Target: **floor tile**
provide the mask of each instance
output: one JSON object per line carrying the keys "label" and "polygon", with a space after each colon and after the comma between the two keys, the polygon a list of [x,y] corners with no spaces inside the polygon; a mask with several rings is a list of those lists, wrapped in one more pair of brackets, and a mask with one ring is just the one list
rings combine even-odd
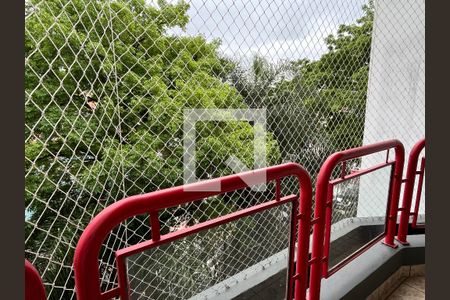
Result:
{"label": "floor tile", "polygon": [[403,283],[415,288],[416,288],[423,292],[425,292],[425,277],[421,276],[416,276],[414,277],[410,277]]}
{"label": "floor tile", "polygon": [[422,265],[415,265],[411,266],[410,276],[425,276],[425,264],[420,264]]}
{"label": "floor tile", "polygon": [[425,299],[425,293],[417,289],[405,284],[403,284],[397,288],[387,299],[388,300],[421,300]]}

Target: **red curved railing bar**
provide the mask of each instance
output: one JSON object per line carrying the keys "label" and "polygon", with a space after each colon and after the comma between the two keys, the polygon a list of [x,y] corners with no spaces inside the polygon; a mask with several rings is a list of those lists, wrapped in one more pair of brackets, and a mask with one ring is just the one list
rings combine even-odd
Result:
{"label": "red curved railing bar", "polygon": [[326,217],[326,205],[330,191],[329,184],[334,168],[340,163],[352,159],[395,148],[395,161],[393,165],[393,177],[391,181],[389,203],[386,228],[386,235],[383,243],[391,247],[395,247],[394,238],[396,227],[397,212],[401,186],[404,160],[404,146],[399,140],[393,139],[369,145],[337,152],[328,157],[322,166],[319,172],[316,185],[315,203],[315,207],[313,223],[313,235],[311,261],[308,263],[311,265],[309,295],[309,300],[316,300],[320,298],[320,286],[323,275],[323,263]]}
{"label": "red curved railing bar", "polygon": [[418,217],[422,190],[425,173],[425,155],[421,160],[420,170],[418,171],[419,175],[419,178],[417,191],[416,195],[414,211],[412,212],[413,218],[411,226],[413,228],[425,228],[425,224],[417,224]]}
{"label": "red curved railing bar", "polygon": [[[413,147],[409,155],[408,163],[406,172],[406,176],[404,180],[405,183],[404,188],[402,205],[400,209],[401,213],[400,218],[400,222],[397,236],[397,240],[401,243],[407,245],[408,243],[406,238],[407,236],[408,227],[410,215],[413,214],[414,217],[413,224],[417,223],[418,206],[420,202],[420,197],[423,180],[424,169],[425,165],[423,159],[421,169],[417,172],[417,167],[420,154],[425,147],[425,139],[420,139]],[[415,182],[415,178],[418,173],[420,175],[419,180],[419,184],[417,192],[416,207],[413,213],[411,213],[411,208],[414,188]]]}
{"label": "red curved railing bar", "polygon": [[[300,197],[292,198],[293,210],[291,221],[291,241],[289,249],[287,299],[306,299],[309,244],[312,188],[309,173],[301,166],[293,162],[280,165],[204,181],[157,191],[151,193],[129,197],[115,203],[106,208],[95,217],[86,228],[80,238],[76,248],[74,258],[75,284],[78,300],[97,300],[120,296],[122,300],[127,298],[127,287],[124,287],[124,278],[119,278],[119,287],[101,294],[100,277],[98,258],[102,244],[111,231],[122,222],[136,215],[150,214],[152,227],[152,237],[150,243],[159,243],[164,240],[170,239],[170,234],[160,236],[157,215],[159,210],[195,201],[200,201],[208,197],[248,187],[246,183],[250,177],[254,185],[275,180],[277,181],[277,202],[284,201],[279,196],[279,190],[280,178],[291,176],[298,177],[300,192]],[[214,223],[215,218],[209,223],[203,226],[202,230],[215,226],[220,222],[226,222],[227,215]],[[297,262],[294,264],[295,248],[295,232],[298,227],[298,233]],[[251,208],[254,212],[246,212],[240,209],[241,215],[254,213],[270,207],[266,205],[257,209]],[[178,236],[187,235],[190,227],[175,232]],[[220,182],[221,188],[220,192],[207,191],[214,187]],[[192,191],[194,187],[196,191]]]}
{"label": "red curved railing bar", "polygon": [[46,300],[45,289],[41,278],[38,272],[35,268],[29,261],[25,259],[25,300]]}

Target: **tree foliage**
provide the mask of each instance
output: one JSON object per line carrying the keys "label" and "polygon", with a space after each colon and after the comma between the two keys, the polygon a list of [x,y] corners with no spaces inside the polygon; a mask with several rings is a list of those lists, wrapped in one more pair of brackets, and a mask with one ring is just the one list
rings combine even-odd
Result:
{"label": "tree foliage", "polygon": [[307,165],[312,175],[317,173],[324,158],[335,151],[358,146],[362,144],[367,91],[370,48],[374,8],[372,0],[368,5],[363,6],[364,15],[353,24],[340,26],[336,35],[329,35],[325,40],[328,51],[317,60],[302,59],[295,61],[286,61],[275,64],[260,56],[255,56],[249,70],[236,63],[237,67],[225,76],[239,91],[249,106],[268,109],[268,126],[281,146],[283,159],[299,161]]}
{"label": "tree foliage", "polygon": [[330,138],[333,148],[340,148],[344,145],[349,148],[358,146],[362,144],[364,124],[365,108],[367,93],[371,38],[373,25],[374,8],[372,0],[368,5],[363,6],[364,15],[354,24],[340,26],[336,35],[330,35],[325,39],[329,51],[316,61],[303,60],[298,62],[300,70],[300,83],[308,96],[304,100],[312,110],[319,111],[323,117],[325,130]]}
{"label": "tree foliage", "polygon": [[[281,159],[303,162],[314,176],[326,156],[335,150],[357,146],[362,143],[373,15],[373,2],[364,7],[364,16],[354,24],[340,26],[337,34],[327,37],[328,52],[316,61],[305,59],[274,64],[259,56],[255,57],[249,69],[218,55],[219,41],[208,42],[201,36],[180,36],[169,34],[174,27],[184,28],[189,21],[187,13],[189,6],[183,1],[173,4],[160,0],[157,5],[150,5],[144,0],[93,1],[89,0],[26,0],[25,66],[26,118],[25,141],[26,163],[26,205],[29,209],[26,225],[26,254],[33,258],[38,256],[37,265],[43,272],[45,282],[51,282],[64,298],[73,296],[65,287],[72,286],[70,265],[76,241],[87,223],[105,206],[126,196],[181,184],[183,171],[183,109],[191,108],[267,108],[268,130],[267,144],[268,164],[279,163]],[[249,167],[253,165],[253,132],[251,124],[244,122],[204,122],[197,125],[197,176],[201,178],[217,177],[232,172],[224,163],[231,152]],[[227,203],[215,199],[216,207],[224,211],[232,211]],[[219,211],[212,209],[211,216]]]}

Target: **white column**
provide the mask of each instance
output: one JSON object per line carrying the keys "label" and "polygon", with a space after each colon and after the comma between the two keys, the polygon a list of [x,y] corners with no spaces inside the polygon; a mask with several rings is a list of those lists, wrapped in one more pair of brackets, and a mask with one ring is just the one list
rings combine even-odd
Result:
{"label": "white column", "polygon": [[[388,139],[397,138],[404,144],[406,151],[405,170],[409,151],[417,140],[425,136],[425,86],[424,82],[425,64],[425,0],[376,0],[375,5],[375,14],[370,63],[364,138],[364,145]],[[361,217],[385,215],[388,178],[389,172],[382,171],[361,177],[357,215]],[[384,158],[380,156],[372,157],[368,156],[362,160],[362,168],[383,161]]]}

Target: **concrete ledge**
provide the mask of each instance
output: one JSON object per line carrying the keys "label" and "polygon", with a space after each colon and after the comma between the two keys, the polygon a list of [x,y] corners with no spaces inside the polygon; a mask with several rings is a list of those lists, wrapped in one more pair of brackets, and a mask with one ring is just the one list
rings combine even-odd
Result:
{"label": "concrete ledge", "polygon": [[393,249],[384,245],[380,242],[370,248],[327,279],[322,279],[321,292],[321,300],[330,299],[366,299],[369,295],[403,265],[416,265],[425,263],[425,234],[420,235],[412,235],[408,236],[409,246],[399,245],[398,249]]}
{"label": "concrete ledge", "polygon": [[[285,276],[288,253],[288,249],[286,249],[244,270],[192,297],[188,300],[205,300],[209,299],[220,300],[229,300],[247,292],[252,292],[249,290],[256,290],[261,287],[261,283],[267,284],[275,280],[274,278],[278,279],[280,274]],[[284,294],[284,288],[282,291]]]}
{"label": "concrete ledge", "polygon": [[[212,299],[216,300],[241,299],[251,299],[266,300],[283,299],[285,294],[286,274],[286,270],[288,251],[286,249],[236,274],[225,280],[210,287],[188,300],[205,300]],[[335,241],[347,235],[351,232],[365,226],[374,226],[384,224],[384,218],[380,217],[355,217],[342,220],[332,225],[331,242],[333,247]],[[312,236],[309,243],[312,244]]]}
{"label": "concrete ledge", "polygon": [[[322,299],[340,299],[335,296],[347,299],[362,299],[367,296],[380,285],[402,265],[411,265],[424,264],[424,252],[425,240],[424,235],[415,233],[407,236],[411,246],[401,246],[396,249],[389,248],[379,242],[370,248],[334,274],[328,279],[324,279],[322,283]],[[190,300],[205,300],[209,299],[220,300],[236,299],[247,300],[267,300],[284,299],[286,278],[287,249],[286,249],[244,270],[190,298]],[[369,217],[365,218],[349,218],[332,225],[331,243],[332,249],[335,243],[345,239],[354,239],[361,238],[361,233],[365,239],[370,232],[354,233],[364,227],[374,227],[384,223],[382,218]],[[342,260],[338,251],[330,251],[330,267],[333,259]]]}

